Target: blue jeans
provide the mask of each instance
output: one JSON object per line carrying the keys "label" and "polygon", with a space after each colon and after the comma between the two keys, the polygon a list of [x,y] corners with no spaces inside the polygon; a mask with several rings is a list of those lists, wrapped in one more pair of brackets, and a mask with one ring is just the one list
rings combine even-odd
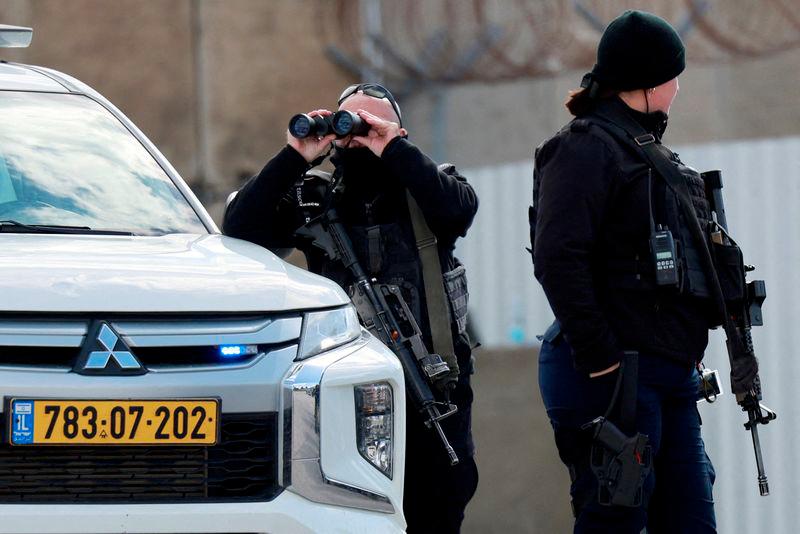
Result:
{"label": "blue jeans", "polygon": [[578,372],[572,367],[571,348],[562,336],[552,342],[543,341],[539,359],[539,381],[542,397],[555,434],[556,443],[561,459],[568,467],[571,479],[571,495],[576,518],[574,533],[640,533],[646,526],[648,534],[673,533],[716,533],[712,491],[715,475],[713,467],[706,453],[700,430],[701,422],[695,399],[699,377],[697,371],[685,364],[640,354],[636,422],[637,431],[649,436],[653,455],[653,469],[645,481],[642,507],[634,508],[600,505],[597,498],[597,479],[589,466],[591,434],[580,429],[581,425],[605,413],[612,396],[617,377],[617,371],[594,379]]}

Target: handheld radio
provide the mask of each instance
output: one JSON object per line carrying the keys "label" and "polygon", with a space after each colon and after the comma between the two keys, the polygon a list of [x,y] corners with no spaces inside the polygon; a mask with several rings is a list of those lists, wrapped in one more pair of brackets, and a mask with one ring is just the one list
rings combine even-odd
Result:
{"label": "handheld radio", "polygon": [[678,269],[678,263],[676,243],[670,230],[662,225],[656,226],[653,212],[652,191],[652,171],[648,168],[648,192],[650,235],[650,249],[652,257],[652,263],[655,268],[655,277],[657,286],[666,286],[679,287],[680,283]]}
{"label": "handheld radio", "polygon": [[660,286],[679,286],[679,280],[677,262],[677,252],[674,239],[670,230],[664,229],[659,225],[658,230],[652,233],[650,239],[650,246],[655,270],[656,284]]}

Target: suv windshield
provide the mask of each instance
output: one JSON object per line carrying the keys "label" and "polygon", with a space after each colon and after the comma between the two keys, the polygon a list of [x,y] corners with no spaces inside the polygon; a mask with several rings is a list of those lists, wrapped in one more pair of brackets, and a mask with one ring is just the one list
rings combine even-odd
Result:
{"label": "suv windshield", "polygon": [[143,235],[160,235],[168,233],[209,233],[197,214],[166,173],[133,135],[106,109],[88,97],[80,95],[35,93],[0,91],[0,221],[10,220],[29,225],[63,225],[88,227],[98,230],[118,230]]}

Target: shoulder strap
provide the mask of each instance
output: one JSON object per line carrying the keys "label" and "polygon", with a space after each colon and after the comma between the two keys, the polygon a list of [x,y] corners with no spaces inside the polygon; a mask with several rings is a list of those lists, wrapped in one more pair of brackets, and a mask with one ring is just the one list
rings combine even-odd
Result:
{"label": "shoulder strap", "polygon": [[595,114],[601,121],[589,121],[599,127],[644,159],[666,182],[679,198],[682,204],[686,201],[692,206],[686,181],[666,154],[654,135],[648,132],[638,123],[630,117],[616,115],[612,116],[599,109]]}
{"label": "shoulder strap", "polygon": [[445,361],[450,369],[446,381],[457,380],[459,369],[455,354],[452,336],[450,311],[445,291],[436,237],[430,229],[418,204],[408,190],[405,191],[411,220],[421,264],[428,317],[432,337],[433,351]]}
{"label": "shoulder strap", "polygon": [[[598,110],[595,115],[602,120],[592,122],[636,153],[660,175],[676,195],[696,245],[700,251],[709,285],[715,294],[713,286],[719,286],[718,280],[709,249],[705,231],[701,226],[689,195],[688,184],[677,168],[664,152],[654,135],[648,132],[637,122],[633,118],[618,114],[612,115],[606,113],[602,110]],[[720,313],[724,312],[724,299],[720,288],[718,303]]]}
{"label": "shoulder strap", "polygon": [[[706,236],[706,231],[701,226],[689,196],[688,185],[676,167],[659,147],[655,136],[649,133],[631,117],[623,116],[610,116],[599,109],[596,115],[601,121],[591,121],[625,145],[630,147],[657,171],[675,193],[700,256],[707,283],[713,298],[729,344],[732,348],[729,354],[746,354],[751,352],[746,349],[746,344],[727,311],[727,306]],[[732,370],[735,362],[731,361]],[[736,384],[731,386],[736,390]],[[740,390],[733,393],[742,393]]]}

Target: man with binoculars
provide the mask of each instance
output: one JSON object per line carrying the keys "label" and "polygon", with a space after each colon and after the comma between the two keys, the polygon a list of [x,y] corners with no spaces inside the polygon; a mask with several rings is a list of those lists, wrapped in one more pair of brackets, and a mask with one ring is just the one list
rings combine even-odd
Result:
{"label": "man with binoculars", "polygon": [[[443,334],[451,348],[453,377],[449,387],[435,395],[457,406],[457,412],[440,422],[459,460],[454,466],[434,432],[427,428],[416,406],[408,405],[404,510],[409,532],[459,532],[465,508],[475,491],[478,479],[471,433],[471,344],[466,331],[467,290],[464,269],[453,255],[455,241],[466,234],[479,205],[474,190],[451,164],[439,166],[408,140],[398,104],[388,90],[377,84],[356,84],[345,89],[338,101],[338,112],[321,109],[291,118],[286,146],[241,188],[226,210],[223,227],[226,234],[250,241],[275,251],[297,248],[305,254],[311,271],[330,278],[345,288],[354,283],[351,274],[294,233],[324,210],[333,206],[352,243],[353,252],[371,280],[398,286],[420,329],[428,351],[433,352]],[[335,169],[332,175],[313,169],[329,155]],[[430,304],[440,296],[446,313],[429,312],[438,309]],[[429,291],[431,278],[438,278],[439,292]],[[423,250],[435,242],[437,253],[432,256]]]}

